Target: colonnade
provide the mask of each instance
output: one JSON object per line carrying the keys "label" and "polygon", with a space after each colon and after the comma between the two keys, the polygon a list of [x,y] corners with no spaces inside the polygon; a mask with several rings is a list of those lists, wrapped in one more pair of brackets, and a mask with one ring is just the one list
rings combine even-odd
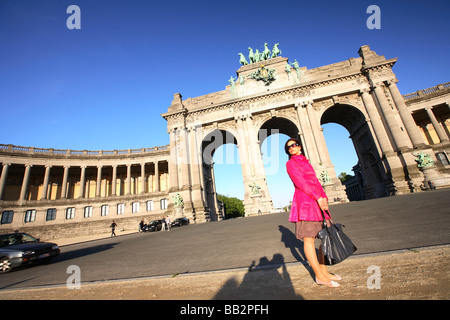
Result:
{"label": "colonnade", "polygon": [[[152,162],[143,162],[136,164],[125,164],[99,165],[95,167],[86,165],[79,166],[65,165],[43,165],[3,163],[0,178],[0,200],[11,201],[40,200],[73,199],[139,194],[163,191],[167,190],[167,161],[162,162],[154,161]],[[57,191],[52,191],[53,184],[57,187]]]}

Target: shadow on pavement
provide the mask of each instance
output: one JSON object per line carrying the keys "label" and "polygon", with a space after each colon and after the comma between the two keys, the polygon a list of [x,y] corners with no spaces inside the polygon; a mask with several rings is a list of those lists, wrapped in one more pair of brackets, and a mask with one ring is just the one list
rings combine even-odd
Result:
{"label": "shadow on pavement", "polygon": [[52,261],[56,262],[60,262],[68,260],[75,259],[80,257],[97,253],[111,249],[116,245],[119,243],[110,243],[112,244],[107,244],[94,246],[70,251],[66,251],[62,250],[61,254]]}
{"label": "shadow on pavement", "polygon": [[[304,299],[301,295],[296,294],[292,281],[286,267],[283,255],[276,253],[270,261],[267,257],[261,257],[257,266],[254,260],[249,267],[249,271],[244,277],[240,284],[237,278],[232,278],[227,281],[214,298],[218,300],[227,299]],[[294,258],[303,265],[313,279],[315,278],[313,271],[307,262],[303,249],[303,242],[297,239],[294,233],[285,227],[279,224],[279,230],[281,234],[281,240],[290,251]]]}
{"label": "shadow on pavement", "polygon": [[237,278],[230,278],[219,291],[213,299],[218,300],[240,300],[244,299],[248,300],[287,299],[294,299],[301,300],[304,298],[295,292],[289,273],[287,271],[283,256],[280,254],[275,254],[271,260],[268,260],[267,257],[260,258],[259,264],[254,267],[254,261],[240,284]]}

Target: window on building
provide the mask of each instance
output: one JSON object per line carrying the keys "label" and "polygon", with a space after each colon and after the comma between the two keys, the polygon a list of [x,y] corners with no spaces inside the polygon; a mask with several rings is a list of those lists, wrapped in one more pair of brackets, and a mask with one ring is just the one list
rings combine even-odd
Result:
{"label": "window on building", "polygon": [[24,221],[25,223],[34,222],[36,217],[36,210],[34,209],[30,210],[27,210],[25,213]]}
{"label": "window on building", "polygon": [[146,202],[146,211],[153,211],[153,205],[154,207],[153,202],[153,200],[150,200]]}
{"label": "window on building", "polygon": [[66,208],[66,220],[74,219],[75,215],[75,208],[73,207],[69,207],[71,208]]}
{"label": "window on building", "polygon": [[168,203],[167,199],[161,199],[160,202],[160,206],[161,210],[163,210],[167,209],[167,205]]}
{"label": "window on building", "polygon": [[92,206],[88,206],[84,207],[84,218],[88,218],[93,216],[92,215],[93,210]]}
{"label": "window on building", "polygon": [[13,219],[14,212],[12,211],[3,211],[2,213],[1,220],[1,224],[8,224],[12,223]]}
{"label": "window on building", "polygon": [[55,220],[56,218],[56,209],[54,208],[50,209],[47,209],[46,220],[47,221]]}
{"label": "window on building", "polygon": [[139,211],[139,202],[133,202],[132,205],[132,213],[138,213]]}
{"label": "window on building", "polygon": [[101,208],[101,216],[108,216],[109,214],[109,205],[102,205]]}
{"label": "window on building", "polygon": [[123,214],[124,212],[124,203],[119,203],[117,206],[117,214]]}

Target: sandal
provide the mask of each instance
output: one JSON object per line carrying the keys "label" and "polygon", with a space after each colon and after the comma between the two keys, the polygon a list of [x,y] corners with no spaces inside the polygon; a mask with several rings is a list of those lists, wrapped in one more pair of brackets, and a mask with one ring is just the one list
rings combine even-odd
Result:
{"label": "sandal", "polygon": [[340,276],[336,274],[334,275],[331,277],[330,276],[330,280],[339,281],[341,281],[343,278]]}
{"label": "sandal", "polygon": [[316,283],[319,285],[324,285],[326,286],[335,288],[340,287],[340,284],[334,281],[330,281],[329,283],[324,282],[317,279],[316,278]]}

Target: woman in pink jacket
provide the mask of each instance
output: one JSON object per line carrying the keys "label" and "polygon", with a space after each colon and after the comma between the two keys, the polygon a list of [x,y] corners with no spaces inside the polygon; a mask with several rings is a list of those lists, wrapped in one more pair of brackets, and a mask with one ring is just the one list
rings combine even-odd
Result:
{"label": "woman in pink jacket", "polygon": [[[323,219],[321,210],[328,210],[327,197],[319,181],[313,168],[306,157],[302,155],[301,148],[301,144],[298,139],[290,138],[285,145],[285,151],[288,155],[289,159],[286,165],[287,171],[294,185],[295,189],[289,219],[289,221],[296,224],[296,238],[303,239],[305,255],[315,274],[317,284],[324,285],[331,287],[339,287],[338,281],[342,279],[340,276],[330,274],[324,264],[324,257],[320,246],[319,251],[319,258],[317,257],[314,241],[318,233],[322,228],[322,223]],[[325,216],[328,226],[330,217],[325,211]]]}

